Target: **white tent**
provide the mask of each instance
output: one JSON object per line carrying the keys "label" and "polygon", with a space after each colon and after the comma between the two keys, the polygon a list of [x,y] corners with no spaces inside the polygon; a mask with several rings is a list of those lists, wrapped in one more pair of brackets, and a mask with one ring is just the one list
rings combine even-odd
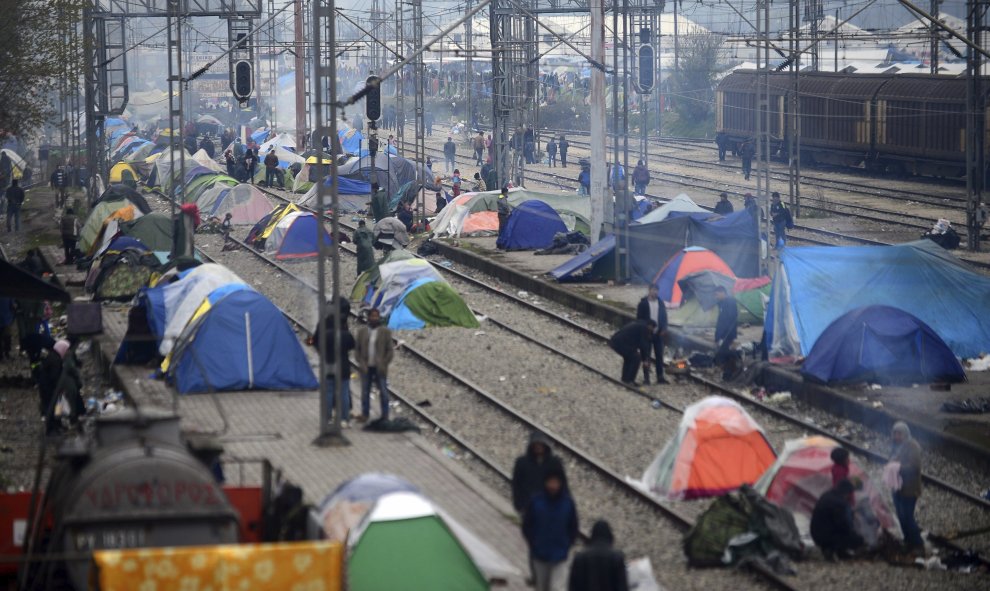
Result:
{"label": "white tent", "polygon": [[294,138],[290,135],[286,133],[279,133],[279,134],[260,145],[260,153],[264,154],[267,153],[270,148],[275,147],[287,148],[288,149],[295,150],[297,146]]}
{"label": "white tent", "polygon": [[665,220],[672,212],[695,213],[711,213],[697,204],[686,194],[681,193],[662,206],[648,213],[639,219],[636,223],[645,224],[659,222]]}

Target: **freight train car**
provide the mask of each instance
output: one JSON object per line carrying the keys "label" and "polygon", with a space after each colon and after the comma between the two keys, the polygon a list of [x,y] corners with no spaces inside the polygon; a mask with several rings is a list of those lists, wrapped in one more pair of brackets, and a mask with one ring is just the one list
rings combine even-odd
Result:
{"label": "freight train car", "polygon": [[[965,176],[966,80],[956,77],[907,74],[887,75],[828,73],[801,73],[798,81],[790,73],[770,73],[767,77],[753,70],[738,70],[723,79],[716,90],[716,128],[718,141],[734,152],[742,142],[757,136],[756,99],[758,91],[769,98],[761,111],[768,136],[767,145],[772,157],[786,160],[794,137],[791,113],[797,103],[799,148],[803,162],[862,167],[880,172],[947,177]],[[985,91],[979,98],[982,112],[986,113],[990,83],[983,83]],[[990,114],[982,120],[984,136],[990,138],[990,118]],[[984,155],[984,172],[990,162]]]}

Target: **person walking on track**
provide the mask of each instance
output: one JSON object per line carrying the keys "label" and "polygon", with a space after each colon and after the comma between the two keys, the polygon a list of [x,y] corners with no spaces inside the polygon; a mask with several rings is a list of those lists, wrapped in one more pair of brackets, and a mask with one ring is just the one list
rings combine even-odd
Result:
{"label": "person walking on track", "polygon": [[13,179],[5,193],[7,218],[6,223],[8,232],[20,230],[20,211],[25,199],[25,192],[19,185],[18,179]]}
{"label": "person walking on track", "polygon": [[70,182],[70,175],[64,167],[60,166],[52,173],[50,180],[50,187],[56,191],[56,200],[55,204],[56,208],[60,208],[64,206],[67,200],[67,193]]}
{"label": "person walking on track", "polygon": [[388,368],[394,356],[394,346],[391,331],[385,326],[381,326],[381,317],[378,308],[372,308],[368,313],[368,324],[359,328],[356,337],[356,359],[362,379],[362,394],[361,399],[362,413],[357,420],[366,423],[370,415],[370,395],[373,382],[379,389],[381,420],[387,421],[389,417],[389,400],[387,380]]}
{"label": "person walking on track", "polygon": [[565,484],[562,471],[558,469],[551,469],[545,474],[543,490],[529,501],[523,520],[523,530],[528,546],[534,574],[534,586],[537,591],[560,591],[564,584],[567,574],[565,570],[567,558],[578,534],[578,516],[575,504]]}
{"label": "person walking on track", "polygon": [[[553,452],[549,438],[544,434],[538,431],[531,434],[524,454],[516,458],[513,469],[511,483],[512,503],[520,518],[524,518],[526,510],[533,498],[544,490],[544,483],[546,475],[552,471],[557,471],[562,475],[564,487],[567,487],[566,473],[560,460]],[[530,584],[534,579],[533,566],[530,560]]]}
{"label": "person walking on track", "polygon": [[443,146],[443,150],[445,161],[445,172],[449,174],[455,168],[456,146],[451,136],[449,136]]}
{"label": "person walking on track", "polygon": [[647,371],[649,367],[648,362],[653,340],[653,335],[658,325],[652,320],[636,320],[626,325],[613,334],[609,342],[612,349],[622,357],[623,361],[621,376],[621,381],[626,384],[633,385],[640,365]]}
{"label": "person walking on track", "polygon": [[476,161],[475,166],[481,166],[484,160],[485,144],[485,140],[483,132],[479,131],[477,136],[473,140],[473,147]]}
{"label": "person walking on track", "polygon": [[586,549],[576,555],[571,566],[567,591],[629,591],[628,581],[624,555],[621,551],[613,548],[614,536],[607,521],[599,520],[592,527],[590,540]]}
{"label": "person walking on track", "polygon": [[753,158],[756,152],[752,140],[748,140],[740,147],[740,155],[742,163],[742,171],[745,177],[745,180],[750,180]]}
{"label": "person walking on track", "polygon": [[561,135],[558,145],[561,164],[563,168],[567,168],[567,156],[569,148],[569,143],[564,135]]}

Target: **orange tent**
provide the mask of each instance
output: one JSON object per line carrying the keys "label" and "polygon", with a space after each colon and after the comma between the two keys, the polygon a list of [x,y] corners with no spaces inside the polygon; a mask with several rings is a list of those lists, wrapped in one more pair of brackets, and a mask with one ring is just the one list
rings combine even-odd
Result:
{"label": "orange tent", "polygon": [[715,396],[704,399],[686,409],[676,435],[663,449],[644,474],[643,483],[654,492],[675,499],[688,499],[720,495],[736,489],[743,484],[753,484],[775,461],[776,455],[768,442],[762,429],[741,406],[729,399]]}
{"label": "orange tent", "polygon": [[665,302],[671,307],[678,307],[682,303],[683,294],[678,282],[688,275],[702,271],[713,271],[735,279],[733,271],[716,253],[702,247],[689,247],[680,251],[667,261],[655,277],[653,282],[659,289],[659,298]]}

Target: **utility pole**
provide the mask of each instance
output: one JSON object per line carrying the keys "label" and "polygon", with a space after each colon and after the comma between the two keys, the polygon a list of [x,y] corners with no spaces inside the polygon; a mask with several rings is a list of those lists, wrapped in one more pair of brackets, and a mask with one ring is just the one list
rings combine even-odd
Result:
{"label": "utility pole", "polygon": [[[304,150],[305,139],[309,132],[306,120],[306,97],[305,37],[303,0],[294,0],[294,42],[293,46],[295,73],[295,110],[296,142],[300,153]],[[319,146],[314,147],[319,150]]]}
{"label": "utility pole", "polygon": [[800,82],[801,58],[797,53],[800,49],[800,0],[791,0],[790,8],[791,36],[789,47],[789,52],[794,58],[789,65],[793,78],[793,85],[791,94],[789,123],[790,125],[788,146],[789,154],[789,203],[796,217],[800,217],[800,179],[801,175],[800,160],[800,109],[801,105],[800,96]]}
{"label": "utility pole", "polygon": [[[405,119],[404,104],[405,84],[404,67],[397,72],[395,81],[397,90],[396,95],[396,150],[404,148],[404,137]],[[404,0],[395,0],[396,49],[403,58],[406,54],[404,34],[405,22],[403,18],[403,4]],[[388,146],[386,146],[386,154],[388,154]]]}
{"label": "utility pole", "polygon": [[[319,435],[313,443],[318,446],[350,445],[342,432],[342,372],[351,371],[349,367],[337,367],[338,353],[341,349],[341,333],[339,329],[343,322],[340,294],[339,241],[333,238],[330,242],[332,294],[329,307],[334,319],[333,343],[334,359],[333,376],[327,376],[327,331],[324,326],[328,310],[326,294],[326,251],[328,246],[323,238],[325,207],[326,187],[322,177],[316,185],[317,207],[316,239],[318,244],[317,279],[318,296],[317,301],[319,329],[317,333],[319,356]],[[336,63],[336,19],[335,0],[313,0],[313,115],[315,126],[315,142],[322,151],[323,137],[330,139],[331,173],[330,204],[332,213],[331,222],[331,236],[339,237],[339,224],[337,156],[333,149],[337,135],[337,115],[335,105],[337,98]],[[334,403],[333,422],[329,421],[329,406],[326,394],[328,377],[333,380]],[[318,155],[318,159],[322,170],[322,156]],[[320,41],[325,35],[325,45]]]}
{"label": "utility pole", "polygon": [[[930,25],[930,73],[934,75],[939,73],[939,47],[940,43],[939,36],[939,28],[933,21]],[[940,5],[942,0],[930,0],[930,12],[935,22],[940,19]]]}
{"label": "utility pole", "polygon": [[[426,155],[425,151],[424,92],[425,69],[422,52],[418,52],[413,62],[415,90],[415,153],[417,194],[416,201],[417,218],[425,225],[426,216],[425,209],[425,194],[423,172],[423,167],[420,163],[425,162]],[[423,17],[422,0],[412,0],[413,18],[413,43],[417,49],[423,46]]]}
{"label": "utility pole", "polygon": [[590,20],[590,54],[595,63],[591,66],[590,89],[590,114],[591,182],[590,193],[591,217],[590,238],[593,244],[598,241],[606,220],[606,209],[611,200],[606,192],[605,139],[605,74],[600,65],[604,63],[604,0],[589,0]]}
{"label": "utility pole", "polygon": [[967,245],[970,250],[976,252],[981,248],[980,233],[986,217],[985,209],[982,203],[982,193],[987,174],[984,127],[985,125],[984,114],[986,106],[984,102],[981,76],[984,64],[983,54],[972,46],[985,47],[987,23],[987,12],[990,7],[990,0],[968,0],[966,5],[967,13],[967,36],[973,45],[967,45],[967,88],[966,151],[967,173],[966,177],[967,189]]}
{"label": "utility pole", "polygon": [[[473,98],[474,75],[473,60],[473,17],[466,19],[465,26],[465,76],[467,111],[467,120],[469,127],[475,120],[475,108]],[[465,11],[470,14],[473,4],[472,0],[466,0]]]}

